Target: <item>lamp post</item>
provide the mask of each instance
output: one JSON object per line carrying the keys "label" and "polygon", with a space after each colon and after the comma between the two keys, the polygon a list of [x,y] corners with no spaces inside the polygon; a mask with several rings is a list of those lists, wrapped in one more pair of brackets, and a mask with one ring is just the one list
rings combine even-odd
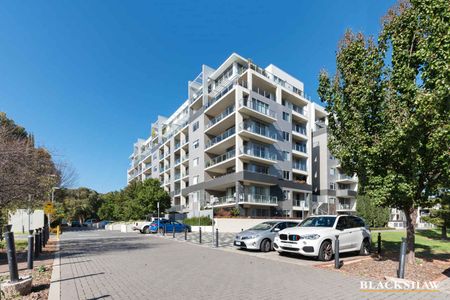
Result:
{"label": "lamp post", "polygon": [[[51,203],[54,204],[54,194],[55,190],[60,189],[60,187],[52,187],[51,194]],[[50,214],[47,215],[48,219],[48,227],[50,230]]]}

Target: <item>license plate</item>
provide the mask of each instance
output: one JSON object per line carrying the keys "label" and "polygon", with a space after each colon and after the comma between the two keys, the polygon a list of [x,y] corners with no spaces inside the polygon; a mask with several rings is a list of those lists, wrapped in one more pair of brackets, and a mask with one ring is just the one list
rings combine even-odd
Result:
{"label": "license plate", "polygon": [[235,241],[235,245],[239,246],[240,244],[241,246],[241,242]]}

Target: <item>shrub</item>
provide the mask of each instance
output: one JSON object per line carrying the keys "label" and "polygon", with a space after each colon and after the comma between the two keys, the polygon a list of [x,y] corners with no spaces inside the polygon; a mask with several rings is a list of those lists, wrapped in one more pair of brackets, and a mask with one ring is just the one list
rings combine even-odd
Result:
{"label": "shrub", "polygon": [[212,225],[212,220],[208,217],[210,216],[204,216],[200,217],[195,217],[184,219],[184,224],[194,226],[208,226]]}

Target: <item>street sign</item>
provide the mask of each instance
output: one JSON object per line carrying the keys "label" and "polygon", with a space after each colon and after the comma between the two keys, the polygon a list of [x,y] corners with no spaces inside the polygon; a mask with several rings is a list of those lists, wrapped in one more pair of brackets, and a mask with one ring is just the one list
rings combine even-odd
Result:
{"label": "street sign", "polygon": [[55,211],[54,206],[52,202],[47,201],[47,202],[44,203],[44,213],[49,214],[54,214]]}

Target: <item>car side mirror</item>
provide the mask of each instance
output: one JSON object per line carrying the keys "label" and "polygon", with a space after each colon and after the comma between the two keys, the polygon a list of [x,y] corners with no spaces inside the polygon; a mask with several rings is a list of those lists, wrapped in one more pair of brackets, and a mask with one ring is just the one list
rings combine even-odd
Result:
{"label": "car side mirror", "polygon": [[280,228],[276,228],[272,231],[277,232],[281,231],[280,230]]}

